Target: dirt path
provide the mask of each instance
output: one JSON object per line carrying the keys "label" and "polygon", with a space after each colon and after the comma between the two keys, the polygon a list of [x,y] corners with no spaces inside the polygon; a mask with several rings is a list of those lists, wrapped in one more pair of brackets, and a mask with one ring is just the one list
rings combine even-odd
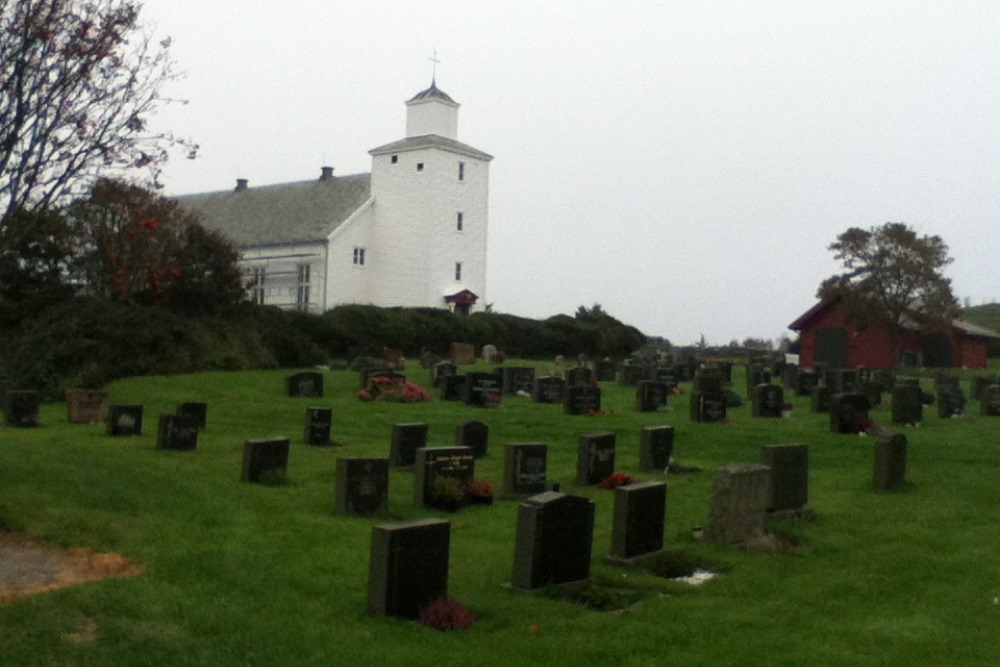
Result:
{"label": "dirt path", "polygon": [[113,577],[124,577],[139,575],[145,568],[140,564],[116,553],[100,553],[81,548],[63,549],[38,543],[21,534],[0,531],[0,603],[12,601],[18,598],[84,582]]}

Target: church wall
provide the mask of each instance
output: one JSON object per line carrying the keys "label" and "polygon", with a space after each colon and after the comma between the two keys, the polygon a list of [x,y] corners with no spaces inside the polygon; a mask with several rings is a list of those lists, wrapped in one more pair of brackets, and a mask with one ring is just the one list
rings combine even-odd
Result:
{"label": "church wall", "polygon": [[381,274],[382,267],[379,260],[379,250],[374,242],[373,233],[374,216],[372,206],[367,206],[342,225],[331,235],[328,245],[329,256],[326,291],[328,303],[325,309],[330,309],[337,305],[351,303],[368,304],[374,302],[371,286],[392,278]]}
{"label": "church wall", "polygon": [[327,249],[325,243],[308,243],[304,244],[257,247],[245,249],[241,252],[240,265],[250,285],[247,295],[255,302],[284,308],[299,309],[309,312],[322,312],[324,303],[326,283],[326,261]]}

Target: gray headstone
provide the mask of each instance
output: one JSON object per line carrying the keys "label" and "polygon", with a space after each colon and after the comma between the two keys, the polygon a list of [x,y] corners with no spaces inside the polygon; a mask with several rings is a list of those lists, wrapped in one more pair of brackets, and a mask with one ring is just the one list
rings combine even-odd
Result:
{"label": "gray headstone", "polygon": [[577,483],[581,485],[597,485],[605,478],[614,473],[616,435],[612,432],[604,432],[581,435],[579,440],[578,451]]}
{"label": "gray headstone", "polygon": [[587,580],[589,576],[593,537],[595,505],[590,499],[554,492],[544,492],[528,499],[519,507],[512,586],[530,591],[551,584],[561,584]]}
{"label": "gray headstone", "polygon": [[385,458],[338,458],[336,467],[337,481],[335,500],[336,513],[361,516],[376,515],[388,511],[389,472],[389,461]]}
{"label": "gray headstone", "polygon": [[880,438],[876,441],[875,446],[873,485],[876,491],[893,491],[902,489],[905,484],[907,453],[908,446],[906,436],[898,433],[888,437]]}
{"label": "gray headstone", "polygon": [[369,578],[369,608],[371,613],[378,616],[392,616],[416,620],[422,607],[447,595],[450,542],[450,522],[437,519],[426,519],[401,523],[373,526],[372,533]]}
{"label": "gray headstone", "polygon": [[705,539],[719,544],[731,546],[741,545],[762,535],[770,484],[770,471],[767,466],[752,464],[730,464],[718,470],[715,476],[709,515],[709,522],[705,532]]}
{"label": "gray headstone", "polygon": [[543,443],[509,443],[505,447],[503,494],[507,497],[512,497],[537,494],[545,491],[547,480],[547,445]]}
{"label": "gray headstone", "polygon": [[614,516],[611,556],[616,558],[631,559],[657,552],[662,550],[666,511],[667,493],[667,483],[650,481],[615,487]]}
{"label": "gray headstone", "polygon": [[673,453],[675,432],[672,426],[644,427],[641,432],[639,466],[639,471],[665,471],[669,465],[671,457]]}

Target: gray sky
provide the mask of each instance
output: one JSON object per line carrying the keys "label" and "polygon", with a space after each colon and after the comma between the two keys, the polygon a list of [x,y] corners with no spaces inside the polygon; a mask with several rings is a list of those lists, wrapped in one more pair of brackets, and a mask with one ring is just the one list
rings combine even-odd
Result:
{"label": "gray sky", "polygon": [[792,320],[814,304],[817,285],[838,269],[826,247],[847,227],[899,222],[944,238],[955,261],[947,270],[957,296],[976,304],[1000,300],[1000,2],[910,1],[581,2],[305,0],[145,0],[143,14],[158,36],[172,36],[174,56],[187,75],[164,92],[191,102],[162,111],[154,123],[201,144],[197,161],[174,157],[165,174],[168,195],[230,188],[240,176],[255,185],[315,178],[324,163],[344,174],[370,171],[369,149],[404,137],[405,100],[431,83],[431,53],[438,53],[437,84],[460,104],[459,140],[492,154],[487,298],[496,311],[541,318],[598,302],[613,316],[677,344],[778,337]]}

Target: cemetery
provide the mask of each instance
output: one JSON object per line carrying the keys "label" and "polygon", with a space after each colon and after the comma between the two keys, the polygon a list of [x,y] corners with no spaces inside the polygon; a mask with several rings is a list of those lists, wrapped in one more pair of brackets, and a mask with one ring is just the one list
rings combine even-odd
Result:
{"label": "cemetery", "polygon": [[[573,372],[553,383],[551,361],[507,360],[511,371],[460,348],[445,378],[470,378],[453,401],[434,386],[437,370],[410,365],[405,378],[429,391],[429,401],[363,400],[357,392],[377,378],[341,368],[205,373],[124,379],[92,394],[66,394],[75,403],[46,402],[30,392],[10,391],[0,432],[0,615],[2,664],[465,664],[481,653],[489,664],[726,664],[737,654],[743,664],[988,664],[1000,614],[1000,581],[995,553],[997,444],[1000,433],[995,376],[959,370],[951,380],[913,374],[885,386],[878,406],[865,399],[859,375],[731,365],[723,372],[672,365],[668,373],[619,365],[617,375]],[[39,566],[44,582],[30,588],[4,559],[28,539],[53,551]],[[59,573],[58,547],[87,554],[79,584]],[[723,398],[735,385],[751,399],[733,408]],[[859,661],[858,654],[888,656],[880,663]],[[818,389],[827,393],[825,411],[814,404]],[[928,395],[947,402],[944,408],[923,403]]]}

